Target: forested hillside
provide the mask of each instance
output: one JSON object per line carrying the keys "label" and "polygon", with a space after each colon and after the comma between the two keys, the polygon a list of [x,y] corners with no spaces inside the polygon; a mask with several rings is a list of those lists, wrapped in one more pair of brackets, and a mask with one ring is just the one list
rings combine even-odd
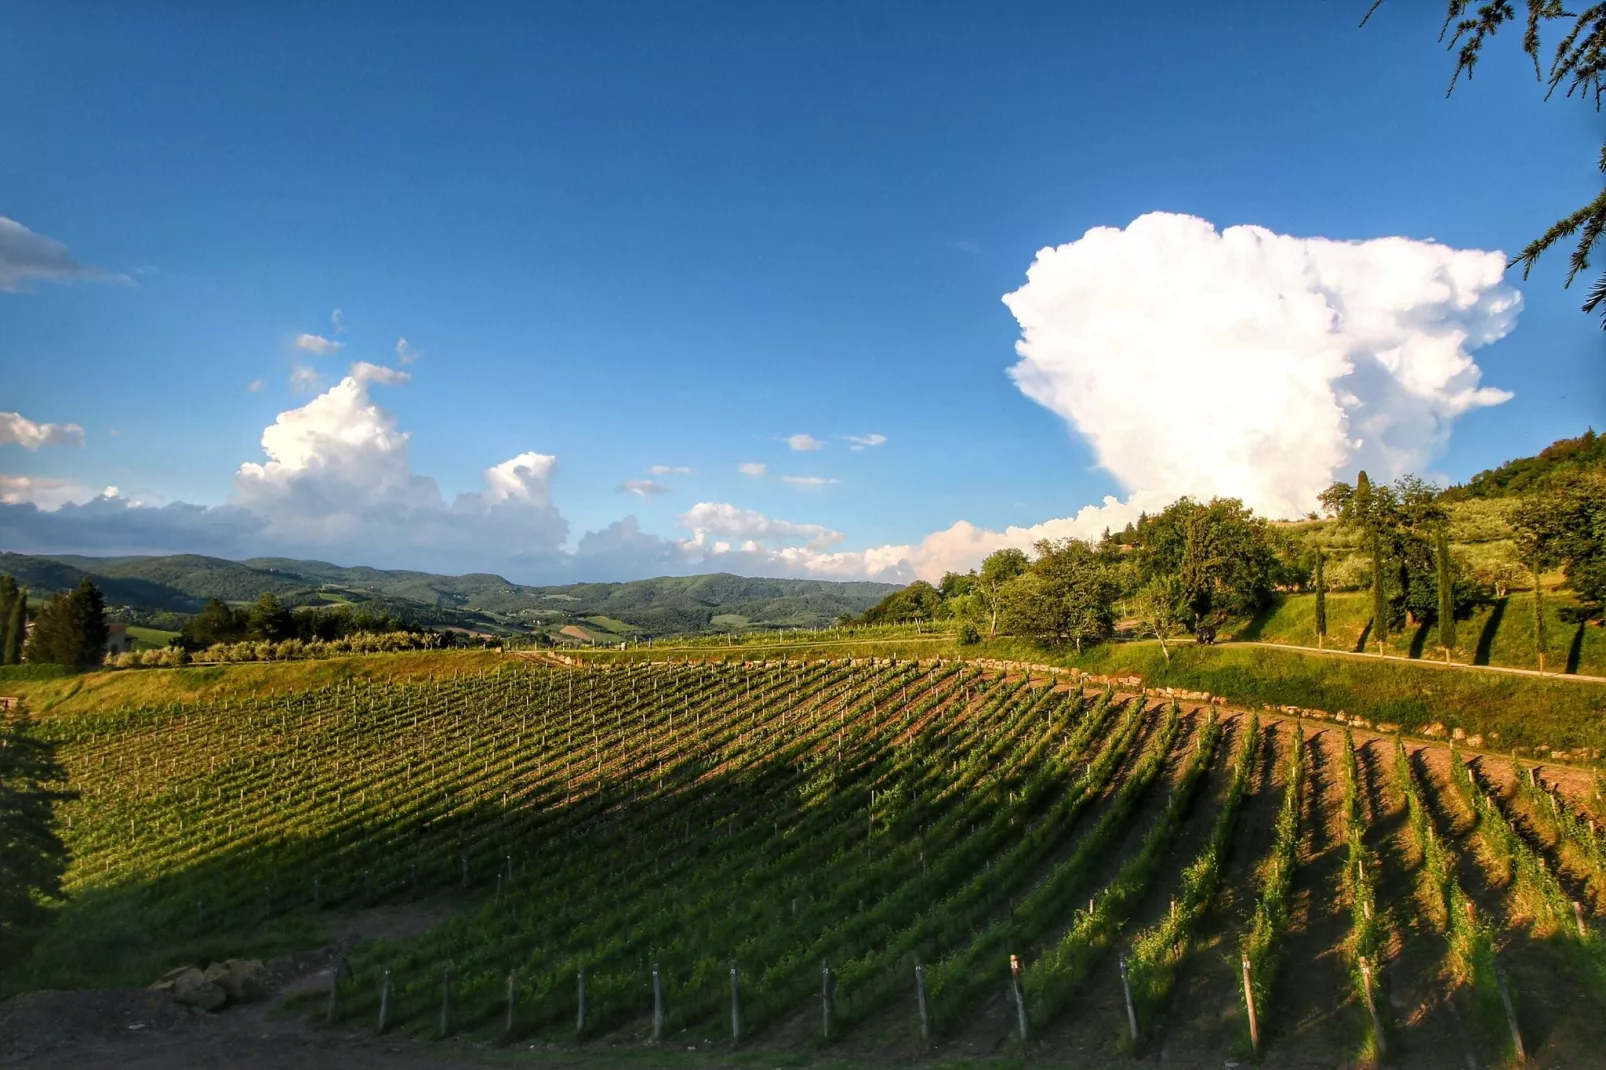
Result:
{"label": "forested hillside", "polygon": [[[74,588],[87,576],[101,588],[109,607],[131,612],[136,621],[154,612],[188,614],[199,612],[210,599],[244,605],[269,592],[291,607],[351,604],[428,625],[500,632],[558,634],[566,627],[597,638],[663,635],[719,629],[820,627],[860,612],[896,587],[879,583],[747,578],[724,574],[554,586],[519,585],[491,573],[451,576],[278,558],[259,558],[238,562],[196,555],[102,558],[63,555],[54,557],[0,553],[0,573],[11,574],[37,598]],[[178,622],[160,622],[177,630]]]}

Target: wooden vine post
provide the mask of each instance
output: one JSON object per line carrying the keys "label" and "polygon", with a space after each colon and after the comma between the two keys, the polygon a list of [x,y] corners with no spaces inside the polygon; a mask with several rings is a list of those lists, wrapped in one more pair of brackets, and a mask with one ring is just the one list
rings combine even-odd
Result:
{"label": "wooden vine post", "polygon": [[916,991],[922,1043],[930,1043],[930,1021],[928,1012],[924,971],[922,965],[916,964],[915,971]]}
{"label": "wooden vine post", "polygon": [[655,1043],[661,1041],[663,1028],[663,1009],[662,992],[660,972],[658,966],[654,964],[651,975],[654,1006],[653,1013],[653,1039]]}
{"label": "wooden vine post", "polygon": [[1496,963],[1495,976],[1503,1008],[1511,1035],[1516,1060],[1520,1064],[1525,1064],[1527,1060],[1524,1046],[1504,970]]}
{"label": "wooden vine post", "polygon": [[585,973],[584,968],[580,967],[577,972],[577,1009],[576,1030],[577,1036],[583,1035],[585,1028],[586,1007],[585,992]]}
{"label": "wooden vine post", "polygon": [[1011,982],[1012,991],[1016,1007],[1019,1038],[1024,1045],[1028,1039],[1028,1019],[1021,981],[1021,967],[1018,957],[1012,954],[1010,958]]}
{"label": "wooden vine post", "polygon": [[1383,1026],[1375,1002],[1373,991],[1373,980],[1371,964],[1366,956],[1361,956],[1359,960],[1363,983],[1363,993],[1368,1012],[1371,1019],[1377,1055],[1380,1061],[1387,1056],[1386,1041]]}
{"label": "wooden vine post", "polygon": [[832,1032],[834,996],[834,977],[827,959],[822,966],[822,1032],[824,1039],[829,1040]]}
{"label": "wooden vine post", "polygon": [[1243,984],[1250,1034],[1252,1052],[1258,1056],[1260,1049],[1260,1038],[1257,1013],[1255,1003],[1250,960],[1247,954],[1241,955]]}
{"label": "wooden vine post", "polygon": [[1124,953],[1119,960],[1119,968],[1129,1029],[1130,1040],[1135,1046],[1138,1040],[1138,1025],[1129,982],[1130,966],[1127,957]]}
{"label": "wooden vine post", "polygon": [[378,1026],[378,1033],[383,1036],[388,1025],[391,985],[391,968],[387,965],[383,970],[380,996]]}
{"label": "wooden vine post", "polygon": [[741,1024],[739,986],[739,974],[738,967],[733,963],[730,968],[731,1010],[731,1028],[733,1045],[739,1045],[741,1037]]}
{"label": "wooden vine post", "polygon": [[516,970],[510,970],[507,977],[506,998],[506,1014],[505,1033],[511,1037],[514,1030],[516,1010]]}

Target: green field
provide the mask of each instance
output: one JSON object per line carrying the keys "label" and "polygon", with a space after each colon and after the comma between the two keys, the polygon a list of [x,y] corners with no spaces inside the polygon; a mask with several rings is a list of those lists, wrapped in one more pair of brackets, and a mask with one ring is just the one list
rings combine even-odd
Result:
{"label": "green field", "polygon": [[153,649],[161,649],[167,647],[171,639],[178,637],[179,632],[141,626],[132,625],[127,628],[129,634],[135,642],[132,648],[136,650]]}
{"label": "green field", "polygon": [[[26,959],[3,973],[3,989],[146,983],[175,964],[317,946],[342,919],[378,907],[450,903],[450,919],[422,935],[355,948],[334,1026],[346,1037],[373,1033],[388,968],[388,1028],[406,1037],[649,1051],[656,969],[666,1042],[774,1054],[819,1050],[881,1062],[1010,1054],[1094,1066],[1120,1059],[1214,1066],[1248,1055],[1235,948],[1250,954],[1268,1061],[1364,1062],[1379,1042],[1351,971],[1368,954],[1429,1009],[1383,1007],[1383,1038],[1412,1065],[1498,1065],[1510,1057],[1478,939],[1497,939],[1531,1049],[1547,1064],[1572,1065],[1606,1045],[1605,977],[1606,855],[1583,824],[1599,803],[1575,773],[1556,803],[1493,758],[1464,767],[1447,753],[1320,725],[1068,688],[1045,674],[1004,673],[948,658],[663,661],[611,656],[564,669],[481,651],[104,675],[27,685],[80,797],[64,806],[72,898]],[[1350,665],[1272,649],[1229,647],[1178,653],[1175,676],[1224,684],[1284,658],[1286,686]],[[1455,670],[1357,662],[1411,680],[1529,682]],[[1089,668],[1149,667],[1149,645],[1101,650]],[[1127,957],[1139,1035],[1128,1035],[1116,964]],[[1430,845],[1460,861],[1441,880],[1415,862]],[[1009,956],[1019,955],[1025,1044],[1010,991]],[[1466,930],[1455,902],[1476,895],[1484,928]],[[822,970],[829,968],[832,1036],[822,1036]],[[1578,939],[1570,899],[1584,903],[1590,934]],[[1585,698],[1591,685],[1533,681]],[[917,965],[927,1015],[916,1014]]]}

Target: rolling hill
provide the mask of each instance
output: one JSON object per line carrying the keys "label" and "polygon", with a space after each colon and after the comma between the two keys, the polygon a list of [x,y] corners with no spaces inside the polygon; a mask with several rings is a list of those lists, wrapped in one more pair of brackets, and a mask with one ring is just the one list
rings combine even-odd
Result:
{"label": "rolling hill", "polygon": [[34,556],[0,552],[0,572],[10,573],[39,597],[70,588],[87,576],[101,587],[109,605],[137,612],[196,612],[211,598],[244,604],[269,591],[293,606],[357,603],[398,614],[428,625],[464,627],[497,631],[546,632],[577,625],[597,634],[665,635],[692,632],[823,626],[866,609],[896,587],[872,582],[746,578],[728,574],[657,578],[618,583],[581,583],[556,586],[522,586],[495,574],[444,575],[282,558],[254,558],[239,562],[197,555],[134,557]]}

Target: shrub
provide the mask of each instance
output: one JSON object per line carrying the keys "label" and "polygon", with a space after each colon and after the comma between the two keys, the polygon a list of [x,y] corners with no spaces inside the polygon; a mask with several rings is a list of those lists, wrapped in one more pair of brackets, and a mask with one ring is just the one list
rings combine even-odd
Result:
{"label": "shrub", "polygon": [[975,625],[967,621],[961,625],[957,637],[958,645],[967,646],[979,644],[981,640],[981,636]]}

